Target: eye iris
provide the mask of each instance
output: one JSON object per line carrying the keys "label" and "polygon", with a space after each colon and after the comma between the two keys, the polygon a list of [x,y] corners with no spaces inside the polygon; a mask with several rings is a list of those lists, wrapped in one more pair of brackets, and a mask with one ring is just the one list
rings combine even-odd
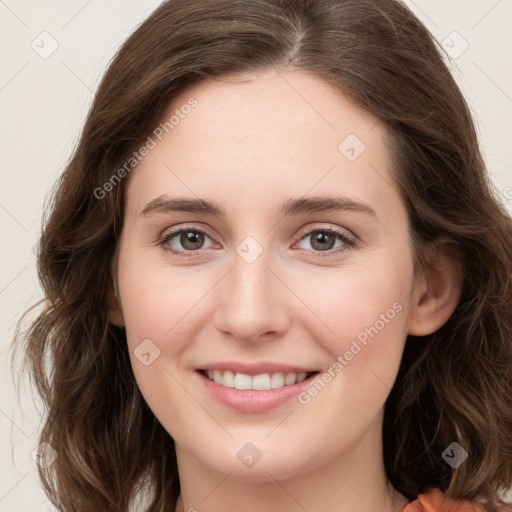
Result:
{"label": "eye iris", "polygon": [[[192,250],[200,248],[204,242],[204,234],[197,232],[189,231],[185,231],[181,233],[180,242],[184,248]],[[192,243],[192,246],[188,245]]]}
{"label": "eye iris", "polygon": [[[317,231],[316,235],[312,235],[313,239],[312,245],[314,248],[322,251],[332,249],[334,246],[335,240],[335,236],[330,233]],[[327,240],[328,248],[324,245]],[[319,247],[315,247],[316,244],[320,244]]]}

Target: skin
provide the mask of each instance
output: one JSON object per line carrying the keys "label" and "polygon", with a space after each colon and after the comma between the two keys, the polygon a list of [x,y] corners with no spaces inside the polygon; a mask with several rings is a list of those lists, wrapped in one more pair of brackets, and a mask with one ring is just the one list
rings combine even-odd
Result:
{"label": "skin", "polygon": [[[152,149],[125,183],[126,207],[117,268],[118,300],[110,304],[111,322],[126,326],[128,346],[137,383],[156,417],[175,440],[182,491],[175,511],[244,512],[283,511],[334,512],[401,511],[409,500],[392,489],[383,466],[381,434],[384,404],[397,374],[407,334],[421,336],[437,330],[451,316],[460,296],[461,276],[441,250],[425,277],[415,276],[407,212],[390,176],[391,160],[384,142],[384,126],[322,80],[305,72],[292,69],[244,77],[227,77],[199,84],[177,96],[169,107],[169,114],[193,96],[199,104]],[[240,413],[214,400],[204,388],[195,370],[204,363],[230,360],[247,362],[274,361],[311,367],[325,373],[363,330],[375,324],[397,302],[402,309],[307,405],[293,399],[267,413]],[[376,216],[355,210],[312,212],[282,217],[278,214],[284,199],[338,194],[371,206]],[[226,210],[226,217],[191,212],[141,212],[151,201],[162,195],[214,200]],[[164,248],[193,252],[178,236],[161,246],[156,240],[176,228],[200,228],[208,232],[193,258],[171,253]],[[357,240],[351,248],[338,240],[321,251],[310,232],[329,227]],[[337,147],[349,134],[356,134],[367,148],[353,163]],[[249,235],[263,248],[260,257],[248,264],[235,249]],[[133,352],[147,338],[160,350],[159,356],[146,367]],[[250,468],[241,463],[236,453],[249,441],[263,454],[260,460]]]}

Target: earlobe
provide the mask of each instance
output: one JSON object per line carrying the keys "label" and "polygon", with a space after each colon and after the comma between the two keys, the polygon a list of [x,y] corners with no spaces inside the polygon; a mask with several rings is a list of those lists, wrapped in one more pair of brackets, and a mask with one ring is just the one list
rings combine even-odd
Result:
{"label": "earlobe", "polygon": [[411,309],[408,333],[415,336],[424,336],[435,332],[445,324],[456,309],[461,297],[463,282],[463,256],[461,251],[451,240],[442,239],[435,242],[424,277],[418,285],[411,296]]}
{"label": "earlobe", "polygon": [[120,298],[119,289],[117,278],[117,271],[119,252],[119,246],[117,246],[111,265],[111,273],[112,279],[109,286],[106,300],[107,304],[109,322],[118,327],[124,327],[125,325]]}
{"label": "earlobe", "polygon": [[119,299],[113,291],[109,290],[107,297],[108,316],[109,322],[119,327],[124,327],[125,324]]}

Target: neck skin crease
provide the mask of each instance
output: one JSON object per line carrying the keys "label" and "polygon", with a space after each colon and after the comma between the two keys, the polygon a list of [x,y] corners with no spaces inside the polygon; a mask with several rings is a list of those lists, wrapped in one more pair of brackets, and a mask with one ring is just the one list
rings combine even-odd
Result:
{"label": "neck skin crease", "polygon": [[[236,477],[234,471],[229,475],[219,473],[204,465],[180,446],[176,444],[181,490],[176,507],[175,512],[237,512],[242,509],[246,512],[266,512],[270,510],[277,512],[373,512],[402,512],[409,501],[406,497],[395,491],[387,478],[383,463],[380,431],[374,423],[348,451],[307,473],[300,473],[287,479],[255,482]],[[262,470],[261,481],[269,474]]]}

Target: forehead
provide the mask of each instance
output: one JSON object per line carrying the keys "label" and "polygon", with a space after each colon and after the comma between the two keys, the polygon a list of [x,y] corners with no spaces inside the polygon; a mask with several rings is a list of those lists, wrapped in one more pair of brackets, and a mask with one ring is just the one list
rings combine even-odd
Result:
{"label": "forehead", "polygon": [[[304,71],[296,70],[283,72],[268,71],[250,78],[235,75],[202,82],[184,91],[174,98],[164,116],[164,121],[184,108],[190,98],[194,98],[198,105],[187,115],[182,116],[178,126],[173,127],[174,137],[180,137],[180,143],[194,143],[196,147],[209,142],[231,147],[231,155],[235,154],[238,147],[246,156],[249,149],[261,157],[259,149],[278,150],[282,155],[287,149],[286,142],[311,141],[301,149],[312,150],[323,141],[320,151],[329,146],[337,150],[339,142],[347,135],[352,134],[369,143],[377,141],[381,134],[377,117],[357,107],[339,90],[320,78]],[[180,125],[189,125],[194,130],[180,130]],[[292,147],[297,153],[301,148],[296,145]]]}
{"label": "forehead", "polygon": [[[267,207],[272,204],[271,198],[276,195],[299,196],[312,192],[316,194],[348,191],[356,196],[376,199],[382,188],[389,188],[392,181],[389,175],[390,159],[384,140],[384,128],[373,115],[358,108],[338,90],[318,77],[299,71],[272,72],[246,77],[234,76],[201,82],[187,89],[174,98],[162,118],[161,140],[153,135],[156,145],[139,164],[128,185],[128,206],[139,210],[150,200],[163,194],[211,197],[213,191],[219,202],[252,201],[260,205],[263,197]],[[392,186],[384,195],[395,193]]]}

